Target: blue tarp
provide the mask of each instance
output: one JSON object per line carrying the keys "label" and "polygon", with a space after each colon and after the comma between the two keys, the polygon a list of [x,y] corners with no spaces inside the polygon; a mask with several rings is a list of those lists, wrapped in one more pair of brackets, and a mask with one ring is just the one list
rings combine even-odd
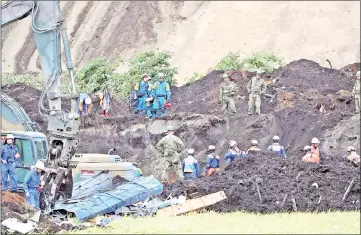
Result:
{"label": "blue tarp", "polygon": [[128,206],[145,200],[161,194],[163,190],[163,186],[157,179],[152,176],[141,177],[127,183],[120,185],[113,189],[104,192],[91,194],[88,197],[77,200],[72,200],[60,202],[57,202],[53,211],[59,211],[63,210],[74,213],[79,221],[85,221],[100,214],[110,213],[123,206]]}

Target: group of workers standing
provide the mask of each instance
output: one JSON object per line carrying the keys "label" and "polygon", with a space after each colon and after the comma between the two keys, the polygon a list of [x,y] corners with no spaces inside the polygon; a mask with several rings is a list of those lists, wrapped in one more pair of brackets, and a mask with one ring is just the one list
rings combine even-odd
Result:
{"label": "group of workers standing", "polygon": [[165,81],[163,73],[158,73],[159,79],[154,83],[152,82],[152,78],[146,74],[142,74],[142,80],[134,86],[134,91],[132,95],[132,99],[136,101],[135,104],[136,108],[135,109],[135,113],[139,115],[146,115],[148,118],[163,117],[167,115],[167,111],[166,108],[171,106],[171,91],[169,83]]}
{"label": "group of workers standing", "polygon": [[[168,178],[170,170],[175,172],[177,180],[184,179],[193,179],[211,175],[220,171],[220,157],[215,153],[217,148],[213,145],[208,146],[205,161],[205,169],[202,175],[199,162],[195,159],[195,150],[191,148],[186,151],[188,155],[182,162],[181,157],[182,150],[185,150],[185,145],[181,139],[174,135],[175,131],[174,127],[168,126],[167,128],[168,132],[166,136],[161,139],[155,147],[161,152],[162,156],[166,161],[167,163],[163,166],[160,178],[162,182],[170,182]],[[224,154],[224,159],[229,166],[235,159],[242,159],[248,157],[249,154],[253,153],[262,152],[258,145],[258,140],[252,140],[250,146],[247,151],[243,151],[238,148],[236,141],[232,140],[228,144],[229,150]],[[311,139],[311,145],[304,148],[305,154],[302,158],[302,162],[320,163],[320,151],[319,147],[320,141],[316,138]],[[286,159],[286,149],[279,143],[280,139],[276,134],[273,138],[273,143],[267,147],[266,152]],[[360,165],[360,157],[351,145],[348,149],[347,160],[358,166]]]}
{"label": "group of workers standing", "polygon": [[[257,70],[256,76],[250,79],[247,85],[247,90],[249,94],[248,111],[248,115],[251,115],[255,112],[259,116],[261,112],[261,96],[265,94],[267,89],[267,85],[264,79],[260,76],[261,72]],[[222,110],[226,113],[237,113],[234,100],[237,95],[237,85],[232,81],[227,73],[224,73],[223,76],[224,82],[221,84],[220,89],[219,101],[222,105]],[[360,113],[361,106],[360,91],[360,70],[356,74],[356,81],[352,90],[352,96],[355,100],[355,107],[356,115]]]}

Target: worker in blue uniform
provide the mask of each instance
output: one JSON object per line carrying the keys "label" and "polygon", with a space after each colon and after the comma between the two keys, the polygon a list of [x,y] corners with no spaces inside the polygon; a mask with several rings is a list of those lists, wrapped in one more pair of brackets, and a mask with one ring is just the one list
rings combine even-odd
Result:
{"label": "worker in blue uniform", "polygon": [[275,154],[282,156],[282,158],[286,158],[286,153],[284,147],[281,145],[279,143],[280,138],[276,135],[273,138],[273,144],[268,147],[268,151]]}
{"label": "worker in blue uniform", "polygon": [[14,144],[14,137],[12,134],[8,134],[6,137],[5,143],[7,143],[2,146],[1,159],[2,157],[2,190],[8,190],[9,188],[8,182],[8,178],[10,178],[10,191],[13,192],[17,192],[18,190],[17,178],[16,171],[16,162],[19,160],[20,156],[19,152],[17,148]]}
{"label": "worker in blue uniform", "polygon": [[156,116],[159,117],[163,117],[167,115],[165,105],[168,101],[169,104],[171,100],[171,94],[170,85],[164,79],[164,74],[160,72],[159,76],[159,80],[153,85],[153,93],[152,97],[155,99],[153,104],[154,106],[153,108],[157,110],[156,112]]}
{"label": "worker in blue uniform", "polygon": [[88,115],[91,111],[92,107],[92,101],[88,94],[84,93],[80,93],[79,96],[78,100],[79,104],[78,111],[79,115],[84,116]]}
{"label": "worker in blue uniform", "polygon": [[191,179],[195,179],[201,176],[199,163],[198,162],[194,157],[194,154],[195,150],[193,149],[188,149],[188,157],[183,160],[182,165],[182,169],[183,175],[185,180]]}
{"label": "worker in blue uniform", "polygon": [[226,161],[227,165],[231,164],[231,162],[237,158],[242,158],[246,157],[246,153],[243,151],[239,150],[238,146],[237,148],[237,143],[233,140],[229,142],[229,149],[227,153],[225,154],[224,158]]}
{"label": "worker in blue uniform", "polygon": [[138,101],[138,103],[136,109],[136,113],[141,115],[145,115],[146,113],[146,101],[149,95],[148,89],[149,87],[148,82],[149,78],[147,74],[143,74],[142,77],[142,81],[137,83],[134,88],[135,94],[136,94],[136,98]]}
{"label": "worker in blue uniform", "polygon": [[220,165],[220,157],[215,153],[216,149],[214,145],[210,145],[208,148],[207,154],[206,161],[205,175],[208,176],[212,175],[213,173],[217,173],[221,170],[219,169]]}
{"label": "worker in blue uniform", "polygon": [[35,169],[34,169],[27,173],[27,174],[24,180],[23,186],[25,193],[27,202],[32,206],[37,209],[40,208],[39,193],[41,190],[40,180],[41,172],[45,170],[44,164],[42,161],[38,161],[35,165]]}

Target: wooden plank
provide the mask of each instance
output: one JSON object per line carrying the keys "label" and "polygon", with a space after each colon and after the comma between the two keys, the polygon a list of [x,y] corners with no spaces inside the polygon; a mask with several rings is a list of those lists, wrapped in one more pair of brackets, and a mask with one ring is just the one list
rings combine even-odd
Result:
{"label": "wooden plank", "polygon": [[194,210],[212,205],[223,200],[227,198],[224,192],[225,191],[219,191],[219,192],[211,194],[198,198],[185,201],[184,203],[179,205],[175,205],[161,209],[157,211],[157,215],[173,216],[188,212]]}

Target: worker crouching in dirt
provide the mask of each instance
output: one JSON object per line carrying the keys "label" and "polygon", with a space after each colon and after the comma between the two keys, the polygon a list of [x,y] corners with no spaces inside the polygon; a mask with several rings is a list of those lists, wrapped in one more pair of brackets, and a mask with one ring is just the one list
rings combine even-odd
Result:
{"label": "worker crouching in dirt", "polygon": [[188,149],[188,154],[187,158],[184,159],[182,163],[182,168],[183,176],[185,180],[191,179],[195,179],[201,176],[199,163],[198,162],[194,157],[194,154],[195,150],[193,149]]}
{"label": "worker crouching in dirt", "polygon": [[205,176],[209,176],[213,174],[213,173],[217,173],[221,170],[219,169],[220,163],[220,158],[219,156],[215,154],[216,149],[214,145],[210,145],[208,148],[207,156],[206,159],[206,163]]}
{"label": "worker crouching in dirt", "polygon": [[302,161],[305,162],[310,162],[315,163],[319,162],[318,159],[319,159],[317,155],[312,152],[312,147],[307,145],[304,148],[304,150],[306,154],[303,156]]}
{"label": "worker crouching in dirt", "polygon": [[319,148],[320,140],[319,142],[318,138],[313,138],[311,141],[311,148],[312,158],[314,162],[320,163],[320,152]]}
{"label": "worker crouching in dirt", "polygon": [[357,154],[355,148],[353,146],[349,146],[347,152],[348,152],[347,157],[346,157],[348,161],[352,162],[355,166],[360,166],[360,155]]}
{"label": "worker crouching in dirt", "polygon": [[258,141],[256,140],[252,140],[251,142],[251,146],[247,151],[246,153],[248,154],[250,153],[254,153],[261,152],[261,150],[258,146]]}
{"label": "worker crouching in dirt", "polygon": [[40,177],[41,173],[45,170],[44,164],[42,161],[38,161],[35,165],[35,169],[34,169],[27,173],[27,174],[24,180],[23,187],[26,194],[26,199],[29,204],[37,209],[40,207],[39,197],[39,193],[42,189],[40,185]]}
{"label": "worker crouching in dirt", "polygon": [[91,111],[92,107],[92,101],[88,94],[84,93],[80,93],[79,96],[79,107],[78,111],[79,115],[84,116],[88,115]]}
{"label": "worker crouching in dirt", "polygon": [[279,144],[279,138],[276,134],[273,138],[273,144],[268,147],[268,151],[275,154],[282,156],[284,158],[286,158],[286,154],[285,150],[283,146]]}
{"label": "worker crouching in dirt", "polygon": [[232,163],[234,159],[238,158],[242,158],[246,157],[246,153],[244,151],[240,151],[238,147],[237,148],[237,143],[233,140],[229,142],[229,149],[227,153],[226,153],[224,157],[228,166],[230,164]]}
{"label": "worker crouching in dirt", "polygon": [[164,182],[171,182],[174,180],[169,180],[170,176],[169,175],[173,170],[176,176],[176,180],[179,180],[183,178],[183,176],[181,168],[181,161],[180,156],[182,151],[184,150],[185,146],[182,140],[178,137],[174,135],[174,127],[168,125],[167,130],[168,130],[168,134],[159,141],[156,146],[156,147],[160,153],[161,152],[167,163],[166,165],[162,166],[163,168],[161,177],[161,181]]}

